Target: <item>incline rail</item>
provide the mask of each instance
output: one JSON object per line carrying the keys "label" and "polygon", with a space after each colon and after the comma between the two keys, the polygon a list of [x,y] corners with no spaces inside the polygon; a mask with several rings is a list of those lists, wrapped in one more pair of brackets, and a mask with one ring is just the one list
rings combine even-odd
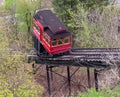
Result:
{"label": "incline rail", "polygon": [[33,60],[37,63],[42,64],[51,65],[60,66],[58,65],[73,66],[79,66],[99,68],[111,66],[110,62],[119,62],[120,60],[120,48],[77,48],[73,49],[70,49],[72,50],[68,53],[70,54],[66,54],[56,57],[51,57],[47,55],[39,55],[39,57],[34,49],[28,56],[29,62],[32,59]]}

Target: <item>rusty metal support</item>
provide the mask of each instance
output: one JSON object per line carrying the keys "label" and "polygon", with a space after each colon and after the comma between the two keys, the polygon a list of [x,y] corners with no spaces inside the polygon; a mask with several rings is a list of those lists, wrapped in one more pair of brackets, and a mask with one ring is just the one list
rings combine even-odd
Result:
{"label": "rusty metal support", "polygon": [[95,88],[97,92],[98,90],[98,73],[96,69],[94,69],[94,73],[95,83]]}
{"label": "rusty metal support", "polygon": [[35,74],[36,70],[35,69],[35,64],[33,62],[32,66],[33,70],[33,74]]}
{"label": "rusty metal support", "polygon": [[68,80],[69,92],[69,97],[71,93],[71,80],[70,71],[70,67],[68,65],[67,68]]}
{"label": "rusty metal support", "polygon": [[90,75],[90,69],[91,68],[87,67],[87,72],[88,84],[88,88],[91,88],[91,84]]}
{"label": "rusty metal support", "polygon": [[47,77],[48,89],[49,97],[50,97],[51,93],[50,80],[49,67],[50,66],[46,65],[46,69]]}

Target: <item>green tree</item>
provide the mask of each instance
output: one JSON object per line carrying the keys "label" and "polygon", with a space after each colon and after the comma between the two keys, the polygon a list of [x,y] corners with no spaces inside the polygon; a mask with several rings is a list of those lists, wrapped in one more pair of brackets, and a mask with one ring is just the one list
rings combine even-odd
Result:
{"label": "green tree", "polygon": [[96,8],[105,6],[109,4],[111,2],[108,0],[79,0],[83,6],[86,10],[92,10]]}
{"label": "green tree", "polygon": [[29,36],[31,30],[32,22],[32,17],[36,10],[40,8],[41,2],[40,0],[34,0],[36,1],[28,0],[6,0],[5,2],[5,6],[6,10],[8,10],[10,14],[11,12],[13,17],[14,15],[13,20],[16,25],[16,27],[17,31],[16,29],[17,32],[22,31],[27,31],[28,33],[27,35]]}
{"label": "green tree", "polygon": [[14,27],[13,27],[11,32],[13,32],[18,41],[18,44],[16,43],[20,48],[21,46],[21,50],[23,48],[29,49],[29,48],[32,44],[32,22],[33,14],[34,14],[36,10],[41,8],[41,0],[6,0],[5,2],[5,6],[4,4],[6,12],[8,13],[10,18],[12,19],[10,20]]}
{"label": "green tree", "polygon": [[[40,4],[40,0],[33,1],[29,0],[17,0],[16,5],[16,12],[18,15],[18,17],[17,17],[20,21],[18,21],[18,23],[19,25],[19,22],[22,22],[23,23],[22,28],[22,30],[24,26],[25,27],[27,28],[28,36],[30,34],[32,23],[32,19],[33,15],[38,8],[39,8]],[[18,26],[21,28],[20,26],[22,25]]]}
{"label": "green tree", "polygon": [[[77,97],[119,97],[120,95],[120,91],[119,93],[120,87],[120,86],[117,86],[116,88],[112,90],[108,89],[103,89],[99,91],[99,92],[94,89],[89,89],[87,93],[79,93]],[[74,97],[74,96],[73,95],[73,97]]]}
{"label": "green tree", "polygon": [[43,90],[42,86],[37,84],[34,79],[30,74],[31,71],[32,73],[32,69],[29,68],[31,67],[28,67],[27,60],[26,56],[27,57],[25,52],[23,52],[24,50],[19,49],[18,44],[21,44],[21,40],[19,40],[15,37],[15,33],[12,32],[12,23],[10,23],[10,18],[2,17],[0,19],[0,42],[1,40],[0,47],[0,97],[37,97],[41,96]]}
{"label": "green tree", "polygon": [[120,17],[118,15],[119,11],[119,7],[116,6],[116,7],[112,5],[105,7],[101,12],[101,8],[95,8],[97,9],[91,12],[92,11],[86,11],[82,5],[80,5],[78,6],[78,10],[75,15],[74,13],[73,20],[74,25],[73,25],[76,29],[73,30],[76,32],[76,42],[77,40],[76,44],[79,46],[84,47],[119,47],[119,45],[117,41],[119,41],[118,27],[119,23],[118,25],[118,19],[116,18]]}
{"label": "green tree", "polygon": [[59,18],[61,18],[62,22],[64,22],[70,29],[71,27],[71,23],[72,21],[71,18],[72,20],[71,11],[74,12],[76,11],[76,7],[79,2],[79,0],[61,0],[63,1],[59,0],[53,0],[53,7],[55,11]]}
{"label": "green tree", "polygon": [[[108,1],[110,0],[101,0],[103,1],[99,0],[61,0],[63,1],[59,0],[53,0],[52,3],[53,3],[53,7],[56,13],[67,26],[72,30],[73,28],[72,29],[72,24],[73,20],[72,22],[72,16],[75,14],[76,14],[77,10],[78,10],[77,6],[81,5],[81,8],[82,6],[85,10],[86,11],[95,9],[96,7],[100,7],[105,6],[109,4]],[[71,14],[71,13],[75,13],[73,14]]]}

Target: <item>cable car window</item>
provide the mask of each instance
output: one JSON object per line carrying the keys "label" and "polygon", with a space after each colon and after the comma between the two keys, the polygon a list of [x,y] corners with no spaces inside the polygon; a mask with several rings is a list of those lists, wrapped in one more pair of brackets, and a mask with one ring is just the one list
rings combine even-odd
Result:
{"label": "cable car window", "polygon": [[61,39],[58,39],[58,45],[63,44],[63,38],[59,38]]}
{"label": "cable car window", "polygon": [[50,46],[50,39],[48,37],[47,41]]}
{"label": "cable car window", "polygon": [[35,23],[34,22],[34,26],[40,35],[40,30],[39,26]]}
{"label": "cable car window", "polygon": [[63,45],[61,44],[69,43],[70,39],[70,37],[64,37],[66,38],[54,39],[52,41],[52,46]]}
{"label": "cable car window", "polygon": [[57,41],[58,40],[54,39],[52,41],[52,46],[53,46],[57,45]]}
{"label": "cable car window", "polygon": [[67,38],[64,38],[64,43],[69,43],[69,37],[65,37]]}
{"label": "cable car window", "polygon": [[43,35],[45,41],[50,45],[50,39],[48,35],[44,32]]}

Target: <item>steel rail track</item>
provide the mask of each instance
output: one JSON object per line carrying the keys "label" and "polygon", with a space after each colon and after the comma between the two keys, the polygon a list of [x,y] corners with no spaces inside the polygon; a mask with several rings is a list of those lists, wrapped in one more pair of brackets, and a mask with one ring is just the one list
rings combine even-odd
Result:
{"label": "steel rail track", "polygon": [[33,54],[29,55],[29,58],[35,60],[36,63],[44,64],[55,65],[62,65],[69,66],[67,65],[71,66],[69,65],[77,66],[81,66],[96,67],[98,68],[103,67],[110,66],[110,64],[108,65],[107,63],[112,61],[119,62],[120,60],[120,48],[79,48],[75,49],[71,49],[71,51],[67,54],[62,55],[60,56],[54,57],[46,55],[44,55],[40,54],[39,57],[35,51],[33,51]]}
{"label": "steel rail track", "polygon": [[120,51],[120,48],[72,48],[71,51]]}

